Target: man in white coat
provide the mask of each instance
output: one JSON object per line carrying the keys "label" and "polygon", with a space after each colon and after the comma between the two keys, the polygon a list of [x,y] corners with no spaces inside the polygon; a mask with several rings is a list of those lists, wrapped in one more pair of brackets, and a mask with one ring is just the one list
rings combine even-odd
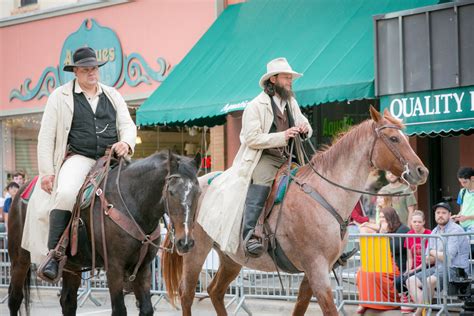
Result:
{"label": "man in white coat", "polygon": [[[78,193],[89,171],[100,157],[104,155],[107,147],[111,146],[116,155],[120,157],[133,153],[136,136],[136,127],[131,118],[125,101],[115,89],[99,83],[99,68],[106,63],[98,61],[94,49],[82,46],[73,53],[73,64],[64,66],[64,71],[74,72],[76,78],[53,91],[46,104],[38,137],[38,152],[39,184],[42,190],[36,188],[28,206],[28,213],[40,211],[35,207],[49,208],[49,230],[47,246],[50,251],[46,260],[41,266],[43,275],[52,281],[59,279],[58,262],[63,255],[54,250],[71,217],[71,213]],[[28,250],[35,251],[31,236],[21,245]],[[27,219],[26,227],[36,225]]]}
{"label": "man in white coat", "polygon": [[[299,134],[310,138],[312,131],[311,126],[306,118],[301,112],[292,90],[292,81],[303,75],[294,71],[285,58],[277,58],[267,63],[267,71],[261,78],[259,84],[263,91],[246,106],[243,115],[240,137],[241,145],[231,168],[212,181],[203,199],[198,217],[198,221],[211,238],[219,244],[222,250],[236,253],[240,240],[239,233],[242,226],[244,244],[244,250],[247,256],[258,257],[265,251],[260,238],[254,235],[255,226],[264,206],[277,171],[288,159],[293,154],[288,152],[287,147],[290,140]],[[242,214],[244,219],[242,224]]]}

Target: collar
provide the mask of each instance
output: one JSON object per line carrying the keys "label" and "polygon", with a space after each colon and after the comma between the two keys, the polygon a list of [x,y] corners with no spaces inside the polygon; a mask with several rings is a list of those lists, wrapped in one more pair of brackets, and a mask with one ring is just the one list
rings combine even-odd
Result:
{"label": "collar", "polygon": [[445,233],[447,230],[454,222],[450,219],[446,225],[445,224],[443,228],[440,227],[442,226],[437,225],[437,228],[440,233]]}
{"label": "collar", "polygon": [[[76,79],[75,81],[74,88],[74,93],[79,94],[84,92],[83,90],[78,83]],[[95,96],[97,96],[103,93],[103,91],[100,84],[97,84],[97,90]]]}

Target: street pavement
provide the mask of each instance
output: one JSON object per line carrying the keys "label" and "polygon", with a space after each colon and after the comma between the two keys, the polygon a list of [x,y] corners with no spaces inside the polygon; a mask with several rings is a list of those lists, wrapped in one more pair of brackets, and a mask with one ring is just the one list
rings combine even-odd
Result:
{"label": "street pavement", "polygon": [[[32,302],[31,316],[50,316],[61,315],[57,290],[48,290],[42,289],[37,291],[32,289]],[[247,299],[246,303],[253,316],[287,316],[291,314],[294,302],[290,301],[255,299]],[[78,308],[77,316],[84,316],[88,315],[99,316],[111,315],[110,299],[107,292],[93,293],[93,297],[102,305],[97,307],[90,299],[87,299],[82,307]],[[204,299],[200,301],[196,299],[193,305],[193,315],[198,316],[216,315],[209,299]],[[162,299],[157,303],[154,315],[175,316],[181,315],[180,311],[173,308],[169,303]],[[133,316],[138,314],[133,295],[126,295],[127,314]],[[322,315],[319,305],[312,303],[306,315]],[[0,305],[0,316],[9,315],[7,303],[5,302]],[[346,306],[345,309],[348,315],[355,315],[356,306]],[[0,288],[0,301],[7,293],[7,288]],[[236,305],[234,302],[228,309],[229,315],[233,315]],[[237,315],[248,315],[241,308]],[[157,302],[158,298],[154,296],[152,299],[153,303]],[[393,315],[400,315],[399,311],[392,314]],[[226,303],[231,300],[227,298]],[[383,315],[389,315],[387,312]]]}

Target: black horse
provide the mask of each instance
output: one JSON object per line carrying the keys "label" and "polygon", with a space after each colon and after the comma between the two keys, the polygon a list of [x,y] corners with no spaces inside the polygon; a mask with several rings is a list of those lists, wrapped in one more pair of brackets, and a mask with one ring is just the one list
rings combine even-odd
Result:
{"label": "black horse", "polygon": [[[194,245],[192,234],[195,213],[200,193],[197,174],[200,164],[200,155],[193,159],[164,152],[159,152],[144,159],[135,161],[124,167],[112,169],[108,175],[105,192],[105,197],[123,217],[130,217],[126,214],[129,212],[144,234],[150,234],[154,232],[164,214],[168,215],[174,233],[175,247],[181,253],[187,253]],[[107,272],[106,272],[112,307],[112,315],[126,315],[123,292],[125,279],[130,280],[140,311],[140,315],[153,315],[150,292],[151,284],[151,274],[150,263],[157,255],[159,239],[153,241],[142,254],[141,265],[139,261],[143,243],[132,236],[109,218],[105,216],[104,224],[106,235]],[[17,315],[24,298],[27,315],[29,313],[30,253],[20,247],[26,214],[27,204],[21,201],[20,196],[26,185],[15,197],[10,213],[8,232],[8,247],[11,263],[11,279],[8,304],[11,315]],[[90,259],[79,252],[77,256],[68,258],[63,274],[63,281],[60,300],[63,315],[76,315],[77,303],[77,292],[81,282],[80,267],[91,267]],[[89,239],[95,238],[96,267],[104,267],[104,250],[102,244],[101,212],[105,212],[102,201],[97,198],[94,203],[93,222],[93,236],[91,236],[89,211],[83,211],[81,216],[87,228]]]}

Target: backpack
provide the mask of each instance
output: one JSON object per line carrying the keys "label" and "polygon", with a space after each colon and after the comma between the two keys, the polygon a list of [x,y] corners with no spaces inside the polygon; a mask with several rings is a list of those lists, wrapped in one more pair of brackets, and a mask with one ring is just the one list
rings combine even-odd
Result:
{"label": "backpack", "polygon": [[461,191],[461,196],[459,205],[462,205],[463,204],[463,200],[466,192],[468,190],[465,188],[464,187]]}

